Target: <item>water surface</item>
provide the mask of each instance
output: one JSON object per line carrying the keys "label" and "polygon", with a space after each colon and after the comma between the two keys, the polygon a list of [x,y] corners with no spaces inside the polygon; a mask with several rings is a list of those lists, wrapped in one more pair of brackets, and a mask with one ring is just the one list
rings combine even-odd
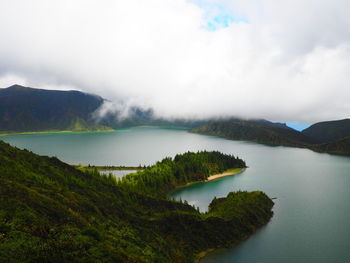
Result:
{"label": "water surface", "polygon": [[121,178],[128,174],[133,173],[135,173],[139,171],[137,170],[99,170],[99,173],[102,174],[107,174],[107,175],[111,174],[117,178]]}

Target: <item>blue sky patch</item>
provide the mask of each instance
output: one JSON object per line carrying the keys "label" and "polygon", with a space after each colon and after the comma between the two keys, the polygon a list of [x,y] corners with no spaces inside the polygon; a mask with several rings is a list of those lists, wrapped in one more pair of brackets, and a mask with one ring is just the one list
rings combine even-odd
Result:
{"label": "blue sky patch", "polygon": [[237,14],[235,14],[234,10],[225,3],[221,3],[204,0],[189,0],[194,4],[201,8],[205,11],[204,17],[206,21],[206,25],[204,26],[208,31],[213,31],[228,27],[234,23],[241,23],[239,22],[250,23],[246,18],[242,17]]}
{"label": "blue sky patch", "polygon": [[294,122],[289,122],[285,123],[288,124],[286,125],[296,130],[301,131],[309,127],[311,125],[307,124],[303,124]]}

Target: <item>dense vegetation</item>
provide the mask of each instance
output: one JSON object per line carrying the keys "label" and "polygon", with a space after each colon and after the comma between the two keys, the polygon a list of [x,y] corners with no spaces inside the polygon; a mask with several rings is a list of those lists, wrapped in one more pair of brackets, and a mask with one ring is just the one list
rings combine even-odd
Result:
{"label": "dense vegetation", "polygon": [[92,117],[92,113],[102,105],[103,101],[101,97],[77,91],[62,91],[35,89],[24,87],[18,85],[14,85],[5,89],[0,89],[0,132],[16,132],[70,130],[80,131],[85,130],[104,130],[108,127],[96,124]]}
{"label": "dense vegetation", "polygon": [[224,137],[228,139],[239,140],[246,140],[261,143],[275,145],[279,145],[299,147],[304,147],[313,141],[310,138],[304,135],[299,132],[292,129],[288,129],[280,127],[268,125],[264,125],[263,123],[256,123],[244,121],[236,121],[234,122],[213,122],[206,125],[201,126],[190,131],[193,132],[203,134],[214,135]]}
{"label": "dense vegetation", "polygon": [[319,143],[325,143],[334,142],[344,138],[350,136],[350,119],[343,119],[345,120],[330,121],[324,122],[320,122],[312,125],[308,128],[301,132],[307,136],[314,138],[315,141]]}
{"label": "dense vegetation", "polygon": [[231,168],[243,168],[247,166],[244,161],[231,155],[226,155],[216,151],[212,152],[203,151],[196,153],[189,152],[180,155],[176,155],[174,159],[166,158],[152,166],[136,173],[126,175],[121,182],[122,185],[128,189],[154,196],[164,197],[167,193],[176,187],[191,182],[206,180],[210,175],[221,173]]}
{"label": "dense vegetation", "polygon": [[[193,262],[200,251],[232,245],[254,232],[256,228],[268,222],[271,216],[272,201],[262,192],[241,192],[229,194],[228,198],[215,199],[212,204],[208,213],[200,213],[194,208],[184,203],[153,197],[132,191],[115,181],[113,177],[100,175],[96,172],[84,173],[52,157],[39,156],[25,150],[20,150],[0,141],[0,253],[2,262],[178,262]],[[189,153],[177,158],[195,158],[196,154]],[[225,161],[217,163],[216,170],[224,169],[221,165]],[[210,155],[209,153],[197,155]]]}
{"label": "dense vegetation", "polygon": [[[339,121],[327,122],[316,124],[302,132],[297,131],[290,129],[285,129],[278,127],[274,127],[270,125],[266,125],[243,122],[216,122],[207,124],[191,130],[191,132],[218,136],[234,140],[244,140],[273,145],[279,145],[295,147],[301,147],[308,148],[314,151],[350,155],[350,120],[343,120]],[[327,143],[321,143],[325,141]]]}
{"label": "dense vegetation", "polygon": [[311,149],[318,152],[324,152],[336,154],[349,155],[350,153],[350,136],[349,136],[342,139],[335,141],[327,143],[311,146]]}

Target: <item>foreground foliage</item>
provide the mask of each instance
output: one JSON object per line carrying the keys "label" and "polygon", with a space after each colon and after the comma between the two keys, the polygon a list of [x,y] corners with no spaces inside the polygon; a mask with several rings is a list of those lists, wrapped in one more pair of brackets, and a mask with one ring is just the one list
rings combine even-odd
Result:
{"label": "foreground foliage", "polygon": [[[258,227],[268,222],[271,216],[272,201],[262,192],[242,192],[232,193],[226,198],[214,199],[208,213],[202,214],[189,205],[137,192],[117,183],[113,177],[100,175],[96,172],[84,173],[54,158],[39,156],[24,150],[20,150],[0,142],[0,253],[2,262],[194,262],[197,253],[206,249],[228,246],[234,244],[253,232]],[[223,169],[220,163],[212,162],[218,166],[209,169]],[[185,173],[190,178],[198,173]],[[194,158],[199,154],[188,154]],[[184,155],[177,158],[188,158]]]}

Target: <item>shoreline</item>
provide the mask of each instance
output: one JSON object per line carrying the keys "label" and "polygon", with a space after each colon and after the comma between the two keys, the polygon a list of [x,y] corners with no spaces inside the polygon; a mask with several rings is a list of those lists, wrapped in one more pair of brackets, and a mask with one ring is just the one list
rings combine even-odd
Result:
{"label": "shoreline", "polygon": [[[230,169],[220,174],[211,175],[204,181],[190,182],[185,185],[177,187],[173,192],[181,188],[189,186],[193,184],[200,183],[204,183],[219,179],[225,177],[233,175],[236,175],[244,172],[248,167],[243,167],[245,168],[236,168]],[[198,263],[208,254],[217,250],[217,248],[209,248],[209,249],[199,252],[195,257],[195,262]],[[240,240],[236,241],[232,246],[234,247],[235,246],[249,237],[250,235],[246,236],[245,236]]]}
{"label": "shoreline", "polygon": [[140,171],[144,169],[144,167],[138,166],[107,166],[89,165],[82,165],[72,164],[70,165],[77,169],[84,169],[91,170],[96,169],[99,171],[116,171],[131,170],[135,170]]}
{"label": "shoreline", "polygon": [[217,174],[209,176],[206,181],[203,182],[206,182],[218,179],[223,177],[239,174],[245,171],[247,169],[245,168],[234,168],[220,174]]}
{"label": "shoreline", "polygon": [[237,240],[227,247],[217,248],[210,248],[206,250],[199,252],[196,256],[195,261],[196,259],[195,263],[200,263],[201,260],[207,255],[218,250],[224,250],[231,249],[235,247],[244,241],[248,240],[249,238],[263,227],[267,225],[271,220],[272,216],[266,223],[259,226],[255,228],[251,234],[248,234],[243,236],[238,240]]}
{"label": "shoreline", "polygon": [[113,129],[108,129],[104,130],[103,129],[99,130],[84,130],[80,131],[68,130],[47,131],[41,131],[15,132],[0,133],[0,136],[4,136],[19,135],[25,135],[34,134],[32,135],[39,134],[52,134],[69,133],[73,133],[77,134],[82,133],[94,133],[113,132],[117,130]]}
{"label": "shoreline", "polygon": [[189,182],[183,185],[178,185],[174,190],[170,191],[169,195],[173,194],[173,193],[182,188],[187,187],[194,184],[200,183],[204,183],[215,180],[225,177],[233,175],[236,175],[244,172],[248,167],[243,167],[245,168],[236,168],[230,169],[220,174],[217,174],[209,176],[206,180],[202,181],[195,181]]}

